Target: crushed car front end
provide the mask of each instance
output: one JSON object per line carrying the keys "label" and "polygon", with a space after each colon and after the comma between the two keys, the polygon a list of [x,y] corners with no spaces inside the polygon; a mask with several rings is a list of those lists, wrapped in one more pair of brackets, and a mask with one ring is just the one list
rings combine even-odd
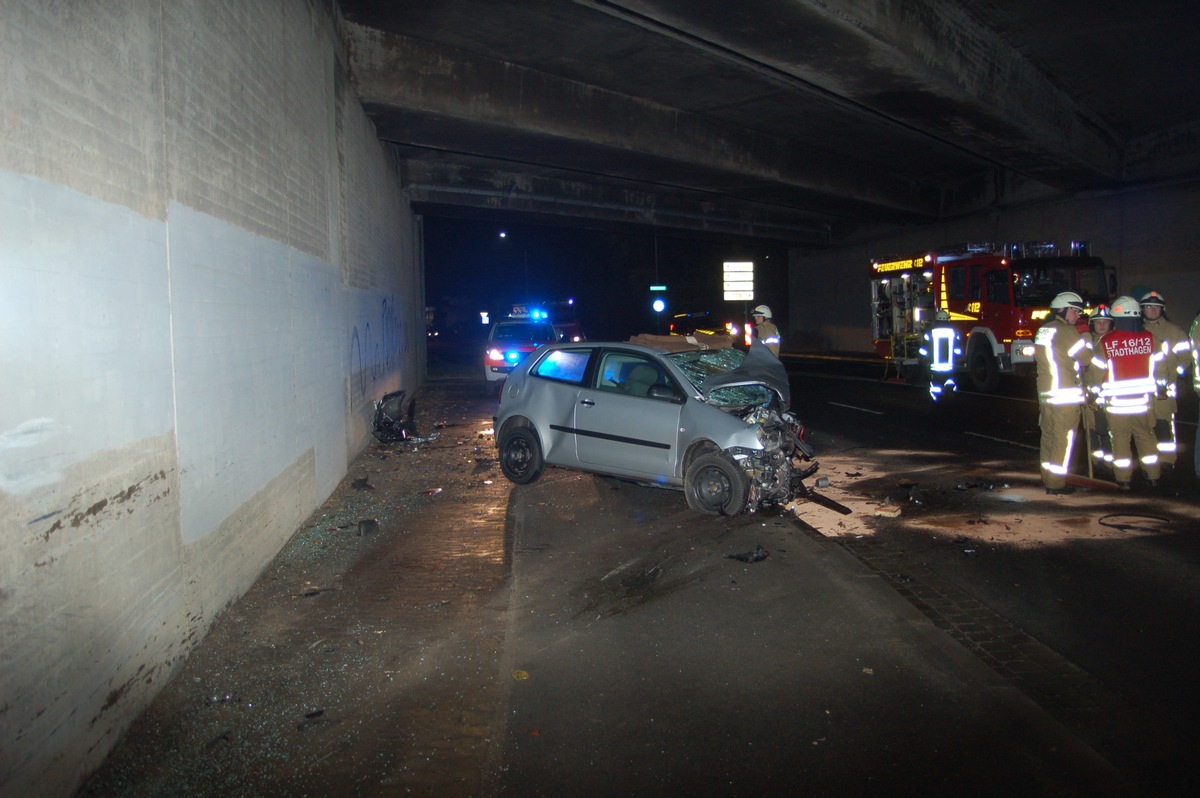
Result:
{"label": "crushed car front end", "polygon": [[[676,353],[668,356],[701,395],[703,404],[697,407],[693,433],[704,442],[690,447],[681,466],[684,489],[694,510],[723,513],[754,512],[765,507],[784,504],[808,492],[802,481],[816,472],[819,467],[800,421],[788,408],[790,393],[783,364],[757,341],[748,352],[731,349]],[[739,481],[717,472],[720,464],[711,458],[718,454],[736,465],[745,475],[745,503],[705,501],[704,491],[724,487],[731,491],[742,490]],[[705,422],[698,418],[702,410],[739,421],[737,429],[732,429],[712,415]],[[710,468],[698,477],[696,464],[703,457]]]}

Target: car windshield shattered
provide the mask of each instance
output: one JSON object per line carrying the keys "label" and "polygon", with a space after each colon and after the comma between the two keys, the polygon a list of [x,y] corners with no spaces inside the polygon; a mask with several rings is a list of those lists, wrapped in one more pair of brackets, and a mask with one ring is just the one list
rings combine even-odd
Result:
{"label": "car windshield shattered", "polygon": [[[698,392],[710,376],[727,374],[737,369],[747,357],[743,351],[730,348],[720,348],[707,350],[679,352],[668,356],[676,363]],[[757,384],[716,389],[709,397],[711,402],[719,406],[730,406],[760,404],[768,401],[771,397],[770,391],[763,385]]]}
{"label": "car windshield shattered", "polygon": [[668,355],[698,391],[705,395],[710,403],[723,408],[756,406],[768,404],[773,398],[779,398],[786,409],[789,398],[785,372],[782,366],[765,347],[759,345],[751,348],[749,355],[740,349],[724,348],[684,351]]}

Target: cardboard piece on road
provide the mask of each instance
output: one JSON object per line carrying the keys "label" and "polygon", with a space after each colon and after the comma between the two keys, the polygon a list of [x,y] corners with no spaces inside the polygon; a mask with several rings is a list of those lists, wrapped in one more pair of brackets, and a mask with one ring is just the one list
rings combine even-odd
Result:
{"label": "cardboard piece on road", "polygon": [[647,346],[668,351],[683,351],[701,349],[731,348],[733,343],[732,336],[721,334],[709,334],[697,332],[686,336],[672,335],[638,334],[630,338],[628,342]]}

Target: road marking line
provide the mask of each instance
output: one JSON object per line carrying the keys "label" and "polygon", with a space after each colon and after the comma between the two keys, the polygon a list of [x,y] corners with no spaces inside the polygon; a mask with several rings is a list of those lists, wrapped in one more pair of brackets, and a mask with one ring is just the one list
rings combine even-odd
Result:
{"label": "road marking line", "polygon": [[878,415],[883,415],[883,411],[877,411],[855,406],[834,402],[828,402],[828,404],[845,408]]}
{"label": "road marking line", "polygon": [[1040,451],[1039,447],[1034,446],[1004,439],[972,432],[964,432],[964,434],[1010,445],[1036,451]]}

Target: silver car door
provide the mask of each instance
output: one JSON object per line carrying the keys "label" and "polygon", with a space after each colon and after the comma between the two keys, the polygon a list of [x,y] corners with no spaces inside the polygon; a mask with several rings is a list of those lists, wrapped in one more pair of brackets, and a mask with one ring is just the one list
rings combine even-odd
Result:
{"label": "silver car door", "polygon": [[639,354],[615,350],[602,354],[591,385],[579,391],[575,409],[576,448],[580,462],[586,467],[611,473],[653,480],[669,478],[674,472],[674,465],[678,452],[679,422],[682,405],[661,399],[647,398],[646,393],[652,385],[670,383],[670,378],[659,364]]}

